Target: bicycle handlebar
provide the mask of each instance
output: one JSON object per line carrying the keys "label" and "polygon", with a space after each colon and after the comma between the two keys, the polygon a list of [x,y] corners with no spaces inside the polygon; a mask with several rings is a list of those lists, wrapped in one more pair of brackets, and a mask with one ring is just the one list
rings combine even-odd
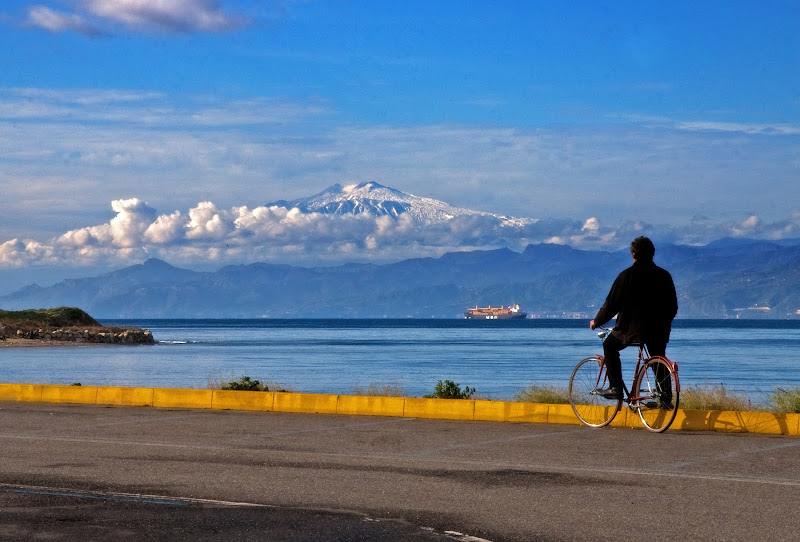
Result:
{"label": "bicycle handlebar", "polygon": [[613,328],[607,328],[603,326],[597,326],[596,325],[595,330],[601,330],[601,331],[597,333],[598,337],[602,339],[606,338],[610,335],[613,330]]}

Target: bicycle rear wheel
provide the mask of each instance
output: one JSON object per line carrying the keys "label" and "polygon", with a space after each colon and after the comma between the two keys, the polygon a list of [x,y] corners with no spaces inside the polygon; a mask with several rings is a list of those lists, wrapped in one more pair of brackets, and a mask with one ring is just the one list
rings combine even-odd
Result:
{"label": "bicycle rear wheel", "polygon": [[614,418],[621,405],[621,399],[607,399],[597,394],[595,390],[608,386],[604,361],[596,356],[580,361],[573,370],[569,383],[569,395],[572,408],[579,420],[586,425],[592,427],[602,427],[608,425]]}
{"label": "bicycle rear wheel", "polygon": [[677,366],[665,358],[657,356],[648,359],[638,373],[634,388],[632,401],[635,401],[636,409],[642,422],[648,430],[655,432],[663,432],[672,424],[677,413],[679,398],[679,386],[677,376]]}

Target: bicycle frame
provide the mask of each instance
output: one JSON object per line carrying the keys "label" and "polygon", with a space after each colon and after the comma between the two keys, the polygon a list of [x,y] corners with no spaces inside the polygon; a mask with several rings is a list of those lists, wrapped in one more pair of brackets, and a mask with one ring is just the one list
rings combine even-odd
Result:
{"label": "bicycle frame", "polygon": [[[645,361],[651,358],[648,350],[644,342],[636,345],[638,349],[637,359],[633,375],[632,383],[637,382]],[[632,410],[636,408],[639,400],[651,398],[643,396],[632,396],[631,392],[623,380],[624,395],[623,400]],[[598,375],[597,388],[601,387],[604,382],[607,378],[607,368],[604,355],[596,353],[595,357],[602,361],[602,369]],[[672,366],[675,376],[675,391],[680,393],[680,386],[678,378],[678,366],[677,362],[673,362],[664,356],[654,356],[662,359]],[[599,328],[604,330],[599,336],[604,337],[608,335],[611,330],[606,328]],[[617,410],[621,410],[621,403]]]}

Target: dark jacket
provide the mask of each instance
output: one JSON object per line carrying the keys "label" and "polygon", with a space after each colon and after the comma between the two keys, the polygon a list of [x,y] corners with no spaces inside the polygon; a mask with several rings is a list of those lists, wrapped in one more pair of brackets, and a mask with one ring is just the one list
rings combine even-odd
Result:
{"label": "dark jacket", "polygon": [[616,323],[613,334],[625,344],[641,342],[666,344],[669,339],[672,321],[677,313],[678,308],[676,292],[671,274],[650,261],[635,261],[633,265],[620,273],[614,282],[604,303],[594,319],[596,325],[604,325],[617,315]]}

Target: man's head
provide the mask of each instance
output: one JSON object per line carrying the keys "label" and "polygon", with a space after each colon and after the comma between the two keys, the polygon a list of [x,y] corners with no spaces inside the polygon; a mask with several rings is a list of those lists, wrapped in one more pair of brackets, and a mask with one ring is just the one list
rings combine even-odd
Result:
{"label": "man's head", "polygon": [[630,250],[634,259],[638,261],[652,261],[655,253],[655,247],[649,238],[641,236],[633,240],[630,245]]}

